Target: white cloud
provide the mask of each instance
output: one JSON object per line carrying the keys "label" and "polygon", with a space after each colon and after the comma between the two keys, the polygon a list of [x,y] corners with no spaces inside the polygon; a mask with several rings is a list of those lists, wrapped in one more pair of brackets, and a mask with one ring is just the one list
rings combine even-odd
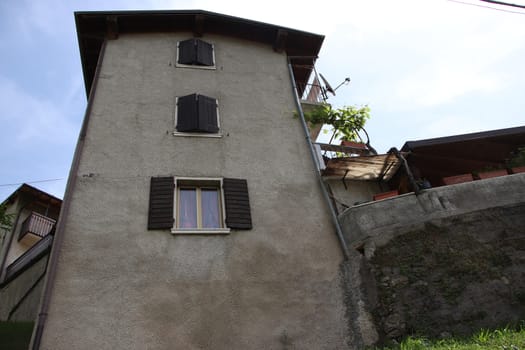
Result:
{"label": "white cloud", "polygon": [[466,65],[450,65],[436,64],[422,67],[419,72],[416,72],[409,77],[400,81],[394,91],[397,93],[394,96],[400,101],[403,106],[410,106],[410,108],[425,107],[430,107],[442,104],[449,103],[454,99],[469,93],[494,93],[501,89],[504,83],[500,76]]}
{"label": "white cloud", "polygon": [[439,118],[435,118],[422,125],[412,137],[414,139],[422,139],[454,135],[483,131],[493,129],[493,125],[489,121],[464,115],[465,114],[457,115],[450,114],[446,115],[440,115]]}
{"label": "white cloud", "polygon": [[0,115],[0,123],[4,126],[2,142],[9,143],[10,147],[17,147],[21,148],[26,147],[31,144],[72,144],[77,135],[77,126],[72,123],[60,108],[55,105],[51,100],[38,98],[29,94],[16,85],[14,82],[0,76],[0,108],[2,112]]}

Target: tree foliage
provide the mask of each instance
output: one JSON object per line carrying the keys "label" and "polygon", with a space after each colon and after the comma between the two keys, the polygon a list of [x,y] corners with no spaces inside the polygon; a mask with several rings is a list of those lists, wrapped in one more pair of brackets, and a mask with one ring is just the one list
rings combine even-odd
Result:
{"label": "tree foliage", "polygon": [[10,230],[13,222],[13,218],[14,214],[7,214],[7,205],[6,203],[2,203],[1,205],[0,203],[0,230]]}
{"label": "tree foliage", "polygon": [[334,110],[329,104],[323,104],[304,114],[306,121],[312,124],[326,124],[332,126],[335,132],[335,137],[350,141],[359,141],[359,137],[358,132],[363,129],[366,122],[370,117],[370,109],[368,105],[360,106],[362,107],[352,106],[345,106]]}

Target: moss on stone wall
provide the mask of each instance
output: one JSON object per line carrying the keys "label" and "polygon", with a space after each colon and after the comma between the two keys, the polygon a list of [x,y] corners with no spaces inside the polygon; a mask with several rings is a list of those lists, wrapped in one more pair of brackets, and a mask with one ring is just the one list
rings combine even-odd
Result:
{"label": "moss on stone wall", "polygon": [[466,335],[477,329],[498,327],[525,319],[525,221],[525,205],[511,207],[495,208],[428,223],[422,229],[409,232],[401,233],[387,244],[378,248],[369,263],[377,286],[378,300],[373,311],[378,330],[387,338],[399,338],[413,333],[433,337],[452,335]]}

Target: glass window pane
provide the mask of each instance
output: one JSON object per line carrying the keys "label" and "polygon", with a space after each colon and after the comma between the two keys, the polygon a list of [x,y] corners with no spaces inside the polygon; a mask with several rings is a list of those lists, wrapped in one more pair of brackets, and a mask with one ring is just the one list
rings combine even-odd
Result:
{"label": "glass window pane", "polygon": [[218,189],[201,189],[202,213],[202,228],[220,228],[219,201]]}
{"label": "glass window pane", "polygon": [[179,200],[178,217],[178,228],[197,228],[197,212],[196,189],[179,189]]}

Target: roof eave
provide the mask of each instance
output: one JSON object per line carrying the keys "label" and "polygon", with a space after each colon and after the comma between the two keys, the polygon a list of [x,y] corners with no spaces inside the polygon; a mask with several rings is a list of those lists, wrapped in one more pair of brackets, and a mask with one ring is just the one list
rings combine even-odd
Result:
{"label": "roof eave", "polygon": [[95,69],[102,44],[109,34],[116,29],[120,33],[159,32],[175,32],[186,31],[193,32],[197,37],[203,33],[213,33],[246,39],[272,45],[276,51],[284,51],[289,56],[310,58],[313,64],[319,53],[325,36],[271,24],[200,10],[155,10],[153,11],[83,11],[75,12],[75,20],[80,53],[86,91],[88,97],[90,91]]}

